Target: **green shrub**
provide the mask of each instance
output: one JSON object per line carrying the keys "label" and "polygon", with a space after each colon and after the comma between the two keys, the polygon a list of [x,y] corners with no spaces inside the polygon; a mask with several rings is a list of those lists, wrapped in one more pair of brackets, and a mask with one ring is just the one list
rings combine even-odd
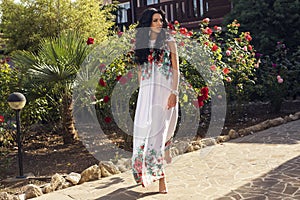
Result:
{"label": "green shrub", "polygon": [[12,126],[11,121],[13,115],[13,111],[11,110],[7,101],[8,96],[13,92],[17,91],[18,89],[18,70],[9,66],[6,61],[9,58],[5,59],[5,58],[1,60],[0,65],[0,118],[0,146],[5,145],[11,144],[13,140],[13,136],[9,128]]}

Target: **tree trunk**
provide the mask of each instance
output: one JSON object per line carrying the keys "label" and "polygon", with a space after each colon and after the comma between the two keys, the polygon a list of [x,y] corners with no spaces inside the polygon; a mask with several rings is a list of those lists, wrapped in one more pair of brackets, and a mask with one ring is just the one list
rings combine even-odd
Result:
{"label": "tree trunk", "polygon": [[77,140],[78,142],[78,134],[76,129],[75,128],[75,124],[73,116],[73,109],[72,96],[67,93],[66,92],[63,96],[62,103],[62,107],[61,112],[63,132],[63,140],[64,144],[74,144]]}

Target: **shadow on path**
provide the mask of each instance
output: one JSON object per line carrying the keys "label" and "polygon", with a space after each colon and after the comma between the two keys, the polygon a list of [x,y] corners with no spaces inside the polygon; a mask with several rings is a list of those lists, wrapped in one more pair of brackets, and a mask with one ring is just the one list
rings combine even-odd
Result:
{"label": "shadow on path", "polygon": [[105,182],[104,182],[100,184],[104,184],[100,186],[95,188],[96,189],[101,189],[109,187],[109,186],[123,182],[125,181],[121,178],[119,177],[114,177],[109,179]]}
{"label": "shadow on path", "polygon": [[254,200],[267,199],[277,200],[286,199],[300,199],[300,156],[298,156],[281,165],[268,173],[258,178],[257,178],[235,190],[234,190],[223,197],[216,199],[218,200],[222,200],[241,199],[239,200],[248,199],[256,199]]}
{"label": "shadow on path", "polygon": [[[140,184],[138,185],[134,185],[127,187],[120,188],[102,197],[95,199],[98,200],[134,200],[148,196],[159,194],[159,192],[152,192],[142,193],[130,190],[131,189],[136,187],[141,186]],[[98,188],[99,189],[102,187]]]}

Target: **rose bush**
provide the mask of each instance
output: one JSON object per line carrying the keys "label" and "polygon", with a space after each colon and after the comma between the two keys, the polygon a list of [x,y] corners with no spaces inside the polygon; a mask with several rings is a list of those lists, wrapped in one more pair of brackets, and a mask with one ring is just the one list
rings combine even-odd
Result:
{"label": "rose bush", "polygon": [[[220,98],[225,97],[225,94],[218,94],[214,89],[215,84],[225,84],[228,99],[232,101],[238,99],[248,99],[247,94],[243,89],[248,85],[253,85],[255,76],[254,72],[258,66],[258,62],[255,56],[255,51],[251,43],[252,38],[249,32],[238,32],[239,25],[236,20],[229,24],[225,32],[220,26],[209,27],[209,19],[207,18],[202,21],[199,31],[189,31],[185,27],[181,27],[179,22],[175,20],[174,24],[169,24],[169,29],[170,33],[176,40],[180,57],[180,70],[181,74],[180,89],[180,97],[179,99],[181,107],[188,107],[188,109],[200,108],[210,101],[210,95],[214,94]],[[99,80],[95,95],[91,94],[91,98],[96,105],[99,120],[102,127],[109,127],[115,123],[114,116],[111,105],[112,95],[115,89],[116,85],[121,84],[123,88],[137,82],[135,68],[133,60],[134,38],[134,34],[128,34],[128,32],[118,33],[111,37],[108,42],[101,44],[97,54],[93,63],[97,63],[99,76]],[[134,93],[130,94],[129,111],[133,118],[137,93],[137,88]],[[127,49],[127,51],[120,53],[115,49]],[[111,60],[112,55],[120,55]]]}
{"label": "rose bush", "polygon": [[[299,63],[290,61],[287,56],[288,50],[287,46],[281,42],[277,42],[277,44],[273,54],[268,55],[259,54],[256,56],[260,58],[260,66],[256,73],[257,83],[253,89],[252,93],[252,97],[266,101],[270,101],[271,105],[272,111],[276,112],[280,111],[281,105],[284,99],[292,98],[296,98],[300,94],[299,85],[300,85],[299,78],[300,73],[298,69]],[[295,59],[297,57],[295,53]]]}

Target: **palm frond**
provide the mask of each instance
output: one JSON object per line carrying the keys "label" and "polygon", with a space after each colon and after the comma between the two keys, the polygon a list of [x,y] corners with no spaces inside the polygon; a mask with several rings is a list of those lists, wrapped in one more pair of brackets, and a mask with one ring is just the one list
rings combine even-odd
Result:
{"label": "palm frond", "polygon": [[82,38],[75,32],[68,31],[68,32],[62,34],[57,38],[47,38],[42,41],[37,54],[32,53],[24,51],[20,52],[16,52],[14,58],[19,66],[23,66],[27,69],[28,73],[32,76],[37,80],[41,81],[41,80],[49,82],[72,82],[81,65],[88,54],[90,49]]}

